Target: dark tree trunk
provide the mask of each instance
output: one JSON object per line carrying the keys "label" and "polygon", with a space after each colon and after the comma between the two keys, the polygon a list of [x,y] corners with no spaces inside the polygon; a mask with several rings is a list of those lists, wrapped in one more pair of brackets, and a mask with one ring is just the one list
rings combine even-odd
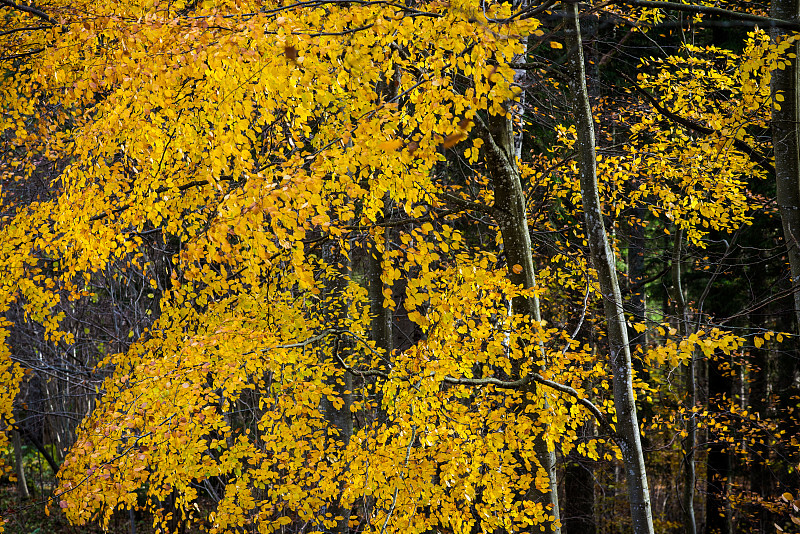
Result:
{"label": "dark tree trunk", "polygon": [[[572,453],[566,459],[566,464],[564,470],[564,483],[563,530],[564,534],[594,534],[598,531],[594,515],[595,505],[595,496],[594,492],[595,480],[594,472],[595,462],[576,453]],[[586,423],[580,428],[586,438],[591,438],[594,426],[590,423]]]}
{"label": "dark tree trunk", "polygon": [[[781,58],[790,64],[784,69],[775,69],[772,74],[771,84],[774,106],[772,120],[772,133],[775,158],[776,188],[777,203],[779,207],[791,273],[791,284],[794,289],[794,306],[796,326],[796,332],[800,333],[800,145],[798,141],[800,126],[800,85],[798,81],[800,74],[797,58],[785,58]],[[796,0],[772,0],[771,9],[773,17],[785,20],[797,20],[800,15],[800,2]],[[771,31],[774,40],[784,37],[788,32],[774,27]],[[800,44],[795,43],[789,51],[800,54]],[[779,92],[783,97],[783,101],[778,103],[776,97]]]}
{"label": "dark tree trunk", "polygon": [[[706,513],[705,534],[732,534],[732,527],[730,509],[728,502],[728,495],[730,479],[732,475],[732,459],[726,443],[712,437],[708,449],[706,495]],[[710,361],[708,368],[708,394],[710,403],[718,402],[724,397],[729,397],[732,389],[732,382],[715,361]]]}
{"label": "dark tree trunk", "polygon": [[[527,289],[535,287],[536,281],[526,209],[525,197],[516,163],[513,132],[510,117],[490,115],[484,132],[487,166],[495,193],[494,216],[500,228],[508,269],[508,277],[511,282]],[[550,518],[542,526],[545,532],[561,533],[554,451],[549,450],[546,441],[538,435],[534,440],[534,449],[538,460],[549,478],[550,485],[548,490],[541,493],[538,498],[547,508]],[[517,297],[512,304],[515,313],[529,315],[533,321],[542,321],[538,297],[529,298]],[[535,394],[535,383],[531,382],[529,394]]]}
{"label": "dark tree trunk", "polygon": [[12,443],[14,451],[14,455],[15,471],[18,497],[22,500],[27,500],[31,497],[28,488],[24,468],[23,453],[20,433],[16,430],[12,430]]}

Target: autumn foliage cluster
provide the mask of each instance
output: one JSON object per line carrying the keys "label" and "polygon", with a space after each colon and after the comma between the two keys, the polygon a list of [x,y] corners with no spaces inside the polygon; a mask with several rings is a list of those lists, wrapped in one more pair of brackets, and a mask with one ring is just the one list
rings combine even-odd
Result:
{"label": "autumn foliage cluster", "polygon": [[[36,6],[0,0],[0,370],[0,448],[12,459],[11,432],[53,455],[59,483],[40,503],[78,525],[145,516],[161,531],[394,533],[563,532],[730,532],[734,521],[754,531],[789,530],[799,523],[799,273],[794,273],[791,213],[800,212],[800,168],[788,172],[775,118],[797,111],[798,87],[775,82],[796,69],[797,36],[787,17],[731,6],[685,14],[661,2],[609,2],[571,5],[486,1],[42,0]],[[720,42],[725,13],[741,23]],[[781,191],[795,177],[796,205]]]}

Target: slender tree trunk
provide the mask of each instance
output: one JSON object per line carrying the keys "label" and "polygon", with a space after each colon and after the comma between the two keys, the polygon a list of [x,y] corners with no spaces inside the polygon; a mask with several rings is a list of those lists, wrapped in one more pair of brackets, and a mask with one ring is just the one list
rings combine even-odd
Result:
{"label": "slender tree trunk", "polygon": [[[371,323],[371,338],[380,352],[384,355],[384,363],[387,367],[391,366],[391,360],[393,345],[392,325],[393,313],[392,309],[384,305],[385,297],[383,291],[388,288],[381,278],[383,271],[382,261],[388,245],[389,227],[384,230],[378,229],[376,232],[372,250],[367,250],[367,276]],[[378,402],[377,421],[379,425],[387,422],[387,413],[383,405],[383,396],[379,389],[378,394]]]}
{"label": "slender tree trunk", "polygon": [[[595,485],[594,468],[594,461],[574,452],[566,460],[566,465],[564,469],[564,498],[563,512],[564,534],[594,534],[598,531],[594,515],[595,509],[594,489]],[[594,426],[592,422],[588,421],[578,429],[588,440],[592,437]]]}
{"label": "slender tree trunk", "polygon": [[135,511],[133,507],[130,508],[129,509],[129,526],[130,534],[137,534],[136,525]]}
{"label": "slender tree trunk", "polygon": [[586,224],[585,233],[589,243],[592,263],[597,273],[604,305],[613,377],[614,402],[617,416],[617,442],[620,447],[626,471],[633,529],[636,534],[654,534],[650,498],[632,382],[631,358],[621,294],[616,270],[615,257],[605,229],[598,188],[593,118],[586,86],[578,5],[571,4],[568,18],[570,85],[573,101],[573,108],[577,123],[577,147],[582,201]]}
{"label": "slender tree trunk", "polygon": [[[775,395],[776,377],[775,358],[767,344],[760,347],[751,346],[749,362],[752,366],[750,385],[750,410],[758,416],[760,420],[768,420],[776,416]],[[774,466],[770,464],[771,445],[768,439],[750,441],[748,448],[750,458],[747,475],[750,485],[749,489],[757,495],[770,496],[776,493],[776,481]],[[752,513],[739,517],[749,519],[749,532],[766,532],[774,530],[773,524],[778,518],[777,513],[757,502],[751,505]],[[753,331],[759,332],[767,329],[767,315],[760,310],[753,310],[748,316],[748,322]],[[752,294],[759,294],[760,287],[755,287]]]}
{"label": "slender tree trunk", "polygon": [[20,433],[16,429],[12,431],[12,439],[14,451],[15,467],[15,472],[17,480],[17,487],[18,497],[22,500],[26,500],[30,498],[24,470],[23,455]]}
{"label": "slender tree trunk", "polygon": [[[495,116],[490,114],[484,134],[487,164],[495,195],[494,217],[499,225],[509,270],[508,275],[511,282],[527,289],[535,287],[536,282],[531,243],[526,210],[525,197],[516,163],[513,130],[510,118],[506,116]],[[555,465],[555,451],[549,449],[543,437],[535,437],[534,448],[537,458],[549,478],[550,488],[539,496],[541,502],[546,506],[551,517],[543,526],[546,532],[561,533],[557,481]],[[518,297],[512,302],[513,312],[527,315],[537,322],[541,321],[540,304],[537,296],[530,298]],[[535,393],[535,386],[532,382],[528,394]]]}
{"label": "slender tree trunk", "polygon": [[[629,233],[629,243],[627,251],[628,281],[630,311],[635,322],[644,323],[646,319],[646,309],[645,288],[641,284],[645,277],[645,247],[644,226],[645,208],[638,207],[633,210],[634,221],[630,224]],[[631,327],[628,332],[631,347],[643,346],[647,344],[646,331],[639,333]],[[638,373],[644,370],[640,359],[636,359],[633,363]]]}
{"label": "slender tree trunk", "polygon": [[[697,443],[696,430],[696,424],[693,411],[696,404],[696,371],[695,354],[693,350],[686,365],[685,381],[686,395],[686,407],[689,415],[686,424],[687,435],[682,442],[684,468],[683,475],[683,510],[685,517],[685,530],[687,534],[697,534],[697,528],[694,505],[694,498],[696,478],[695,459],[695,451]],[[679,329],[681,336],[685,338],[691,334],[691,328],[689,312],[683,292],[682,283],[682,253],[683,231],[679,228],[676,232],[672,263],[672,275],[673,297],[678,313]]]}
{"label": "slender tree trunk", "polygon": [[[780,211],[790,267],[794,297],[794,308],[797,333],[800,333],[800,143],[798,142],[800,126],[800,72],[797,58],[782,58],[790,64],[787,68],[773,70],[771,82],[771,90],[775,104],[772,117],[772,131],[775,162],[777,201]],[[796,0],[772,0],[771,13],[773,17],[785,20],[797,20],[800,15],[800,2]],[[772,28],[773,40],[783,37],[789,32],[778,28]],[[795,43],[790,51],[800,55],[800,44]],[[779,103],[775,97],[780,92],[785,100]]]}
{"label": "slender tree trunk", "polygon": [[[374,230],[373,251],[367,251],[367,272],[371,322],[371,338],[379,349],[383,350],[389,366],[393,347],[393,309],[384,306],[385,297],[384,291],[393,289],[385,285],[381,278],[383,271],[383,261],[387,254],[391,241],[391,227],[382,228],[378,227]],[[379,102],[389,102],[397,99],[397,88],[400,84],[400,71],[396,67],[392,77],[378,83],[377,92],[380,98]],[[391,210],[391,197],[387,192],[383,200],[383,210],[388,219]]]}
{"label": "slender tree trunk", "polygon": [[[712,437],[708,450],[706,492],[706,511],[705,534],[733,534],[730,509],[728,502],[730,479],[732,473],[732,459],[729,451],[730,445],[719,439]],[[720,403],[724,405],[726,397],[731,395],[733,385],[725,369],[721,369],[717,362],[711,361],[709,365],[708,391],[709,403]]]}

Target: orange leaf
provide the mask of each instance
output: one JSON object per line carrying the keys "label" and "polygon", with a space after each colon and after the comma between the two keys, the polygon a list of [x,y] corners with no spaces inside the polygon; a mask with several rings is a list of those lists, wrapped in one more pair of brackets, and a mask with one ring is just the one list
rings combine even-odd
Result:
{"label": "orange leaf", "polygon": [[444,149],[448,149],[454,146],[461,140],[466,136],[462,133],[458,132],[450,135],[444,140],[443,145]]}

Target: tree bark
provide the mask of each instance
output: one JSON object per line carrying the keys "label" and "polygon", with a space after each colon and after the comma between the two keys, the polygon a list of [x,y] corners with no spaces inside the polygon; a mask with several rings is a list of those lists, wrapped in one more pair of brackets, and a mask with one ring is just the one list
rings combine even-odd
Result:
{"label": "tree bark", "polygon": [[[684,468],[683,475],[683,510],[685,518],[685,530],[687,534],[697,534],[697,528],[694,504],[694,498],[696,478],[695,459],[695,451],[697,443],[696,424],[693,411],[696,404],[696,369],[695,354],[693,350],[686,365],[685,385],[686,389],[686,408],[688,412],[688,418],[686,424],[687,435],[682,442]],[[675,236],[675,241],[672,262],[672,275],[673,297],[678,313],[679,329],[682,337],[687,338],[692,330],[690,322],[689,312],[683,292],[682,283],[682,254],[683,230],[677,229]]]}
{"label": "tree bark", "polygon": [[373,250],[367,252],[369,293],[371,324],[371,339],[375,341],[377,347],[385,352],[386,359],[390,358],[393,346],[392,327],[392,310],[384,305],[385,298],[383,291],[387,287],[381,279],[383,272],[382,260],[388,246],[389,228],[376,230],[376,237]]}
{"label": "tree bark", "polygon": [[[566,465],[564,469],[564,493],[563,526],[564,534],[596,534],[597,528],[594,515],[595,507],[594,489],[595,485],[594,465],[595,461],[584,457],[574,451],[566,460]],[[589,421],[580,427],[579,431],[587,438],[592,438],[594,424]]]}
{"label": "tree bark", "polygon": [[[327,383],[342,401],[342,405],[337,408],[334,402],[323,397],[322,404],[323,411],[330,427],[336,429],[335,436],[332,431],[326,438],[334,442],[339,455],[343,457],[353,433],[353,422],[351,410],[352,402],[353,379],[351,374],[342,370],[341,375],[334,374],[328,377]],[[348,304],[341,296],[347,288],[347,280],[343,275],[326,283],[325,291],[333,297],[325,300],[330,303],[326,309],[321,311],[331,324],[340,325],[346,324]],[[341,517],[330,531],[335,534],[346,534],[349,530],[350,509],[341,504],[344,475],[337,484],[337,500],[331,503],[327,511],[335,517]],[[333,247],[325,247],[324,257],[330,266],[343,262],[346,266],[343,270],[349,275],[352,268],[350,261]],[[339,361],[335,358],[344,359],[343,351],[345,340],[337,338],[332,349],[335,363]]]}
{"label": "tree bark", "polygon": [[[494,217],[500,228],[508,269],[508,277],[511,282],[526,289],[535,288],[536,282],[524,194],[515,156],[515,146],[511,119],[507,116],[496,116],[489,114],[484,136],[487,166],[495,194]],[[550,488],[539,496],[540,501],[545,505],[551,516],[543,526],[546,532],[561,533],[555,460],[555,450],[549,450],[543,437],[535,437],[534,448],[537,458],[549,478]],[[540,322],[541,318],[539,299],[535,294],[532,298],[518,297],[511,301],[514,313],[529,315],[533,321]],[[531,381],[527,395],[535,394],[535,384]]]}
{"label": "tree bark", "polygon": [[[784,69],[775,69],[772,74],[771,91],[775,103],[772,116],[772,133],[775,161],[776,191],[791,272],[791,285],[794,290],[793,300],[797,333],[800,333],[800,146],[798,142],[800,125],[800,93],[798,79],[800,75],[797,58],[781,58],[790,64]],[[773,17],[789,20],[797,20],[800,15],[800,2],[796,0],[772,0],[771,13]],[[772,37],[776,40],[785,36],[788,32],[775,26],[771,31]],[[790,50],[796,54],[800,54],[800,44],[795,43]],[[785,99],[778,104],[776,97],[779,92]]]}
{"label": "tree bark", "polygon": [[[800,52],[800,43],[795,42],[789,50],[796,56],[781,58],[789,64],[786,68],[773,70],[771,88],[773,100],[772,130],[775,164],[777,202],[779,207],[790,268],[794,310],[793,319],[795,332],[800,333],[800,64],[797,57]],[[778,374],[776,387],[778,394],[779,409],[790,413],[796,406],[800,369],[798,362],[800,355],[800,343],[796,338],[789,340],[775,356]],[[794,21],[800,20],[800,0],[772,0],[771,7],[772,15]],[[798,427],[793,418],[785,417],[780,421],[781,430],[788,435],[797,434]],[[789,32],[774,27],[771,33],[774,40],[785,37]],[[781,469],[780,478],[792,485],[793,479]],[[779,92],[784,97],[783,102],[777,103],[776,97]]]}
{"label": "tree bark", "polygon": [[[730,482],[733,468],[730,450],[730,445],[718,438],[710,437],[709,441],[707,465],[705,534],[732,534],[731,510],[728,501]],[[710,361],[709,366],[708,390],[709,404],[718,403],[725,407],[725,399],[732,396],[733,385],[725,369],[721,368],[720,362]],[[720,409],[720,406],[712,407],[712,410]]]}
{"label": "tree bark", "polygon": [[620,447],[626,471],[633,529],[636,534],[654,534],[648,485],[632,382],[631,358],[621,294],[616,270],[615,257],[605,229],[598,188],[593,117],[587,92],[578,6],[573,4],[566,9],[571,10],[567,16],[570,78],[570,86],[577,125],[577,148],[582,202],[585,218],[585,234],[590,247],[591,260],[597,274],[604,304],[613,380],[614,401],[617,418],[617,442]]}
{"label": "tree bark", "polygon": [[11,431],[14,451],[15,467],[15,472],[17,480],[17,487],[18,497],[22,500],[28,500],[30,496],[27,484],[24,470],[23,455],[20,433],[16,429]]}
{"label": "tree bark", "polygon": [[[629,299],[630,310],[633,320],[638,323],[644,323],[646,319],[646,305],[645,290],[643,283],[645,276],[645,259],[646,243],[644,233],[644,219],[646,211],[644,207],[636,207],[633,211],[634,220],[629,226],[629,242],[627,252],[627,256]],[[628,331],[631,347],[644,346],[647,342],[647,331],[639,333],[631,327]],[[644,369],[640,359],[636,359],[633,363],[637,373],[641,373]]]}

